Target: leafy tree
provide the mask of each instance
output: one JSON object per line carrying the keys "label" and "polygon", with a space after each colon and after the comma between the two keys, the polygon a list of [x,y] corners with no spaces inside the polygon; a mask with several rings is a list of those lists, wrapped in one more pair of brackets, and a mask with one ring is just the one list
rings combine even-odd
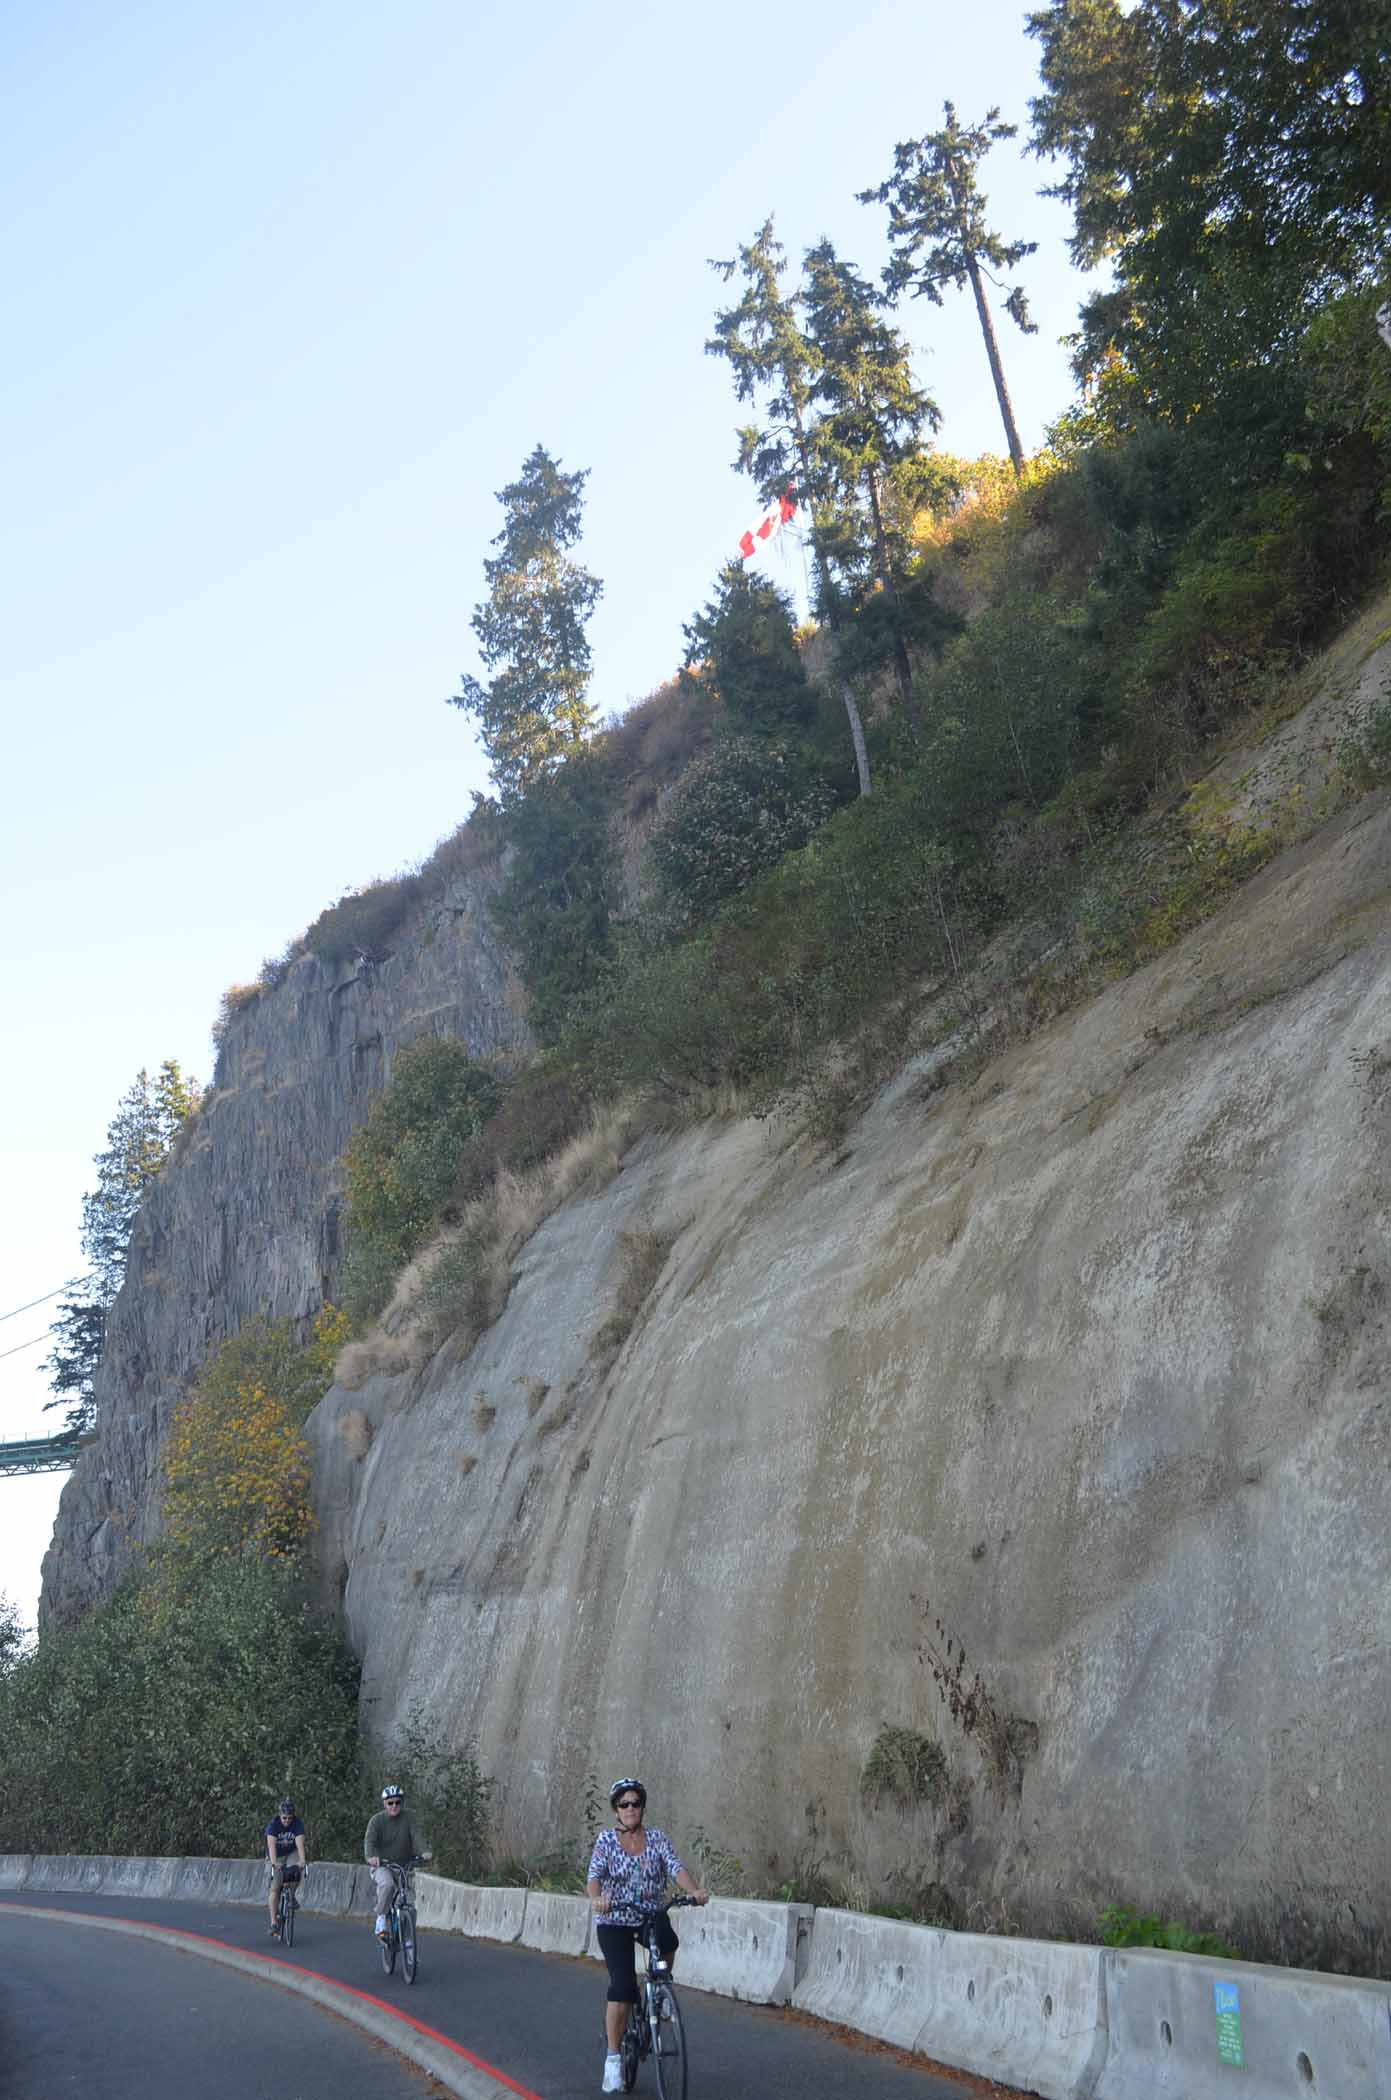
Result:
{"label": "leafy tree", "polygon": [[483,564],[491,594],[474,612],[471,623],[486,669],[494,674],[486,684],[470,674],[450,702],[476,717],[499,795],[508,800],[576,751],[593,725],[594,712],[586,697],[591,661],[585,626],[603,590],[599,581],[567,556],[581,533],[581,502],[588,471],[566,473],[539,444],[524,464],[520,479],[497,493],[507,520],[492,544],[501,551]]}
{"label": "leafy tree", "polygon": [[610,826],[616,799],[612,765],[601,745],[589,745],[553,774],[539,777],[509,806],[507,836],[512,856],[509,874],[489,906],[495,925],[512,952],[530,997],[528,1020],[540,1042],[554,1042],[573,1000],[583,991],[607,954],[611,925],[621,902],[621,870]]}
{"label": "leafy tree", "polygon": [[732,723],[759,735],[805,732],[814,718],[814,703],[807,675],[796,645],[790,599],[778,586],[733,560],[720,571],[715,595],[683,630],[687,643],[685,667],[703,666],[706,683]]}
{"label": "leafy tree", "polygon": [[270,1801],[290,1791],[305,1805],[316,1852],[341,1858],[360,1836],[356,1662],[335,1623],[309,1610],[290,1570],[245,1555],[190,1566],[166,1551],[106,1604],[90,1611],[72,1628],[54,1627],[0,1679],[0,1850],[245,1856],[255,1851]]}
{"label": "leafy tree", "polygon": [[[763,397],[764,421],[740,428],[737,467],[750,476],[765,502],[791,486],[812,520],[811,542],[818,575],[820,603],[834,635],[843,629],[845,617],[822,533],[826,483],[813,453],[809,432],[816,357],[798,319],[798,295],[784,291],[785,250],[775,236],[771,216],[735,258],[710,263],[725,282],[742,278],[741,298],[716,316],[714,332],[705,345],[707,354],[724,357],[731,367],[737,399],[752,406]],[[851,733],[861,795],[870,793],[871,774],[862,721],[850,679],[841,673],[840,690]]]}
{"label": "leafy tree", "polygon": [[21,1622],[17,1608],[6,1593],[0,1591],[0,1683],[6,1678],[24,1652],[28,1636]]}
{"label": "leafy tree", "polygon": [[[980,125],[962,127],[951,101],[944,103],[944,129],[895,146],[893,175],[879,186],[860,193],[861,201],[887,204],[892,255],[884,280],[894,298],[906,290],[942,305],[943,286],[972,289],[1015,475],[1023,474],[1024,458],[983,279],[994,270],[1011,270],[1038,245],[1032,242],[1007,243],[985,223],[986,201],[977,188],[976,168],[994,143],[1015,136],[1017,126],[1000,122],[998,109],[991,108]],[[1035,333],[1023,288],[1015,285],[1005,301],[1005,309],[1024,333]]]}
{"label": "leafy tree", "polygon": [[174,1546],[198,1559],[252,1555],[272,1561],[297,1562],[312,1529],[309,1447],[286,1402],[259,1381],[248,1379],[197,1386],[176,1408],[165,1446],[165,1529]]}
{"label": "leafy tree", "polygon": [[675,928],[683,928],[705,917],[804,842],[831,814],[833,799],[784,746],[745,736],[729,736],[689,768],[672,791],[647,849],[657,891]]}
{"label": "leafy tree", "polygon": [[1028,16],[1028,30],[1040,43],[1044,93],[1032,103],[1034,151],[1068,164],[1052,191],[1074,207],[1073,257],[1084,268],[1111,259],[1117,281],[1084,306],[1077,368],[1085,373],[1116,346],[1141,378],[1151,400],[1167,414],[1187,418],[1231,380],[1292,346],[1313,304],[1329,290],[1356,285],[1384,249],[1391,202],[1391,47],[1382,0],[1134,0],[1053,0]]}
{"label": "leafy tree", "polygon": [[897,600],[901,550],[891,544],[886,488],[894,473],[916,457],[923,427],[935,428],[941,418],[933,401],[913,384],[907,345],[899,332],[884,318],[884,302],[867,280],[841,259],[828,239],[807,252],[804,303],[816,370],[811,392],[815,415],[809,442],[822,484],[837,500],[839,531],[828,553],[844,574],[854,577],[861,602],[875,585],[884,595],[894,620],[893,658],[901,696],[910,715],[915,714],[911,666]]}
{"label": "leafy tree", "polygon": [[165,1060],[153,1080],[143,1068],[122,1098],[107,1132],[107,1147],[94,1157],[98,1185],[83,1198],[82,1248],[91,1266],[88,1275],[69,1284],[54,1325],[55,1344],[44,1364],[55,1397],[47,1406],[68,1405],[66,1428],[78,1435],[91,1428],[95,1406],[93,1380],[104,1342],[106,1319],[124,1280],[127,1252],[136,1214],[149,1185],[162,1166],[180,1129],[198,1105],[198,1083],[185,1079],[176,1060]]}

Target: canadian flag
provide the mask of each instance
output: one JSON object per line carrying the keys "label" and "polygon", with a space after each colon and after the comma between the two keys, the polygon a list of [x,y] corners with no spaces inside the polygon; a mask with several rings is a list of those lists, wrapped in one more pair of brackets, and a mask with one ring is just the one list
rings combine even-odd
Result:
{"label": "canadian flag", "polygon": [[746,560],[752,557],[759,543],[767,543],[780,528],[795,515],[795,505],[789,492],[784,492],[778,500],[767,509],[753,527],[743,533],[738,543],[742,559]]}

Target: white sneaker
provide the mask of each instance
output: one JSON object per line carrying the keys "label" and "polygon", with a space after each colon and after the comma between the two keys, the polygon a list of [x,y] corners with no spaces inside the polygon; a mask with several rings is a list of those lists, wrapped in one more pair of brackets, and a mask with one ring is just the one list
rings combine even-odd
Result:
{"label": "white sneaker", "polygon": [[378,1914],[375,1923],[375,1931],[378,1937],[385,1936],[387,1929],[387,1919],[385,1914]]}
{"label": "white sneaker", "polygon": [[615,2093],[623,2091],[623,2068],[621,2054],[606,2053],[604,2075],[601,2089],[603,2093]]}

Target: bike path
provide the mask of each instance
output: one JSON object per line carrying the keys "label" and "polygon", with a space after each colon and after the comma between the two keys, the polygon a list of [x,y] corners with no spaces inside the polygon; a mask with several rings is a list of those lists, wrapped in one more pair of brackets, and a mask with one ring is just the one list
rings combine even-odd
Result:
{"label": "bike path", "polygon": [[[313,1912],[312,1868],[307,1902],[298,1914],[295,1948],[284,1952],[268,1937],[266,1912],[234,1906],[33,1892],[0,1892],[0,1923],[6,1906],[26,1904],[161,1925],[216,1938],[259,1956],[335,1980],[385,2000],[410,2019],[425,2023],[543,2100],[586,2100],[599,2092],[603,2063],[604,1969],[599,1963],[421,1929],[419,1978],[413,1987],[383,1972],[369,1919],[342,1920]],[[747,2005],[681,1986],[679,1958],[677,1976],[686,2024],[692,2100],[920,2100],[1016,2100],[1012,2090],[956,2072],[941,2072],[869,2040],[780,2009]],[[280,2033],[298,2017],[298,2002],[276,1994],[266,2018]],[[637,2093],[655,2100],[655,2074],[650,2060],[639,2072]],[[498,2100],[508,2100],[507,2086],[498,2084]]]}
{"label": "bike path", "polygon": [[177,1948],[49,1920],[0,1912],[0,2100],[186,2100],[339,2100],[369,2093],[373,2100],[429,2100],[443,2091],[429,2077],[378,2041],[313,2004],[283,1996],[246,1975],[182,1954]]}

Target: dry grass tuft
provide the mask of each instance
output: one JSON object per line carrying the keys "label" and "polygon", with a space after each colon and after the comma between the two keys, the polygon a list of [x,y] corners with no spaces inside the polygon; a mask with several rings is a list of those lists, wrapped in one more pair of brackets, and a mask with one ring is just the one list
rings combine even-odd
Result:
{"label": "dry grass tuft", "polygon": [[348,1391],[357,1391],[372,1377],[378,1375],[396,1376],[410,1368],[411,1360],[410,1352],[399,1339],[378,1328],[359,1340],[349,1343],[338,1357],[334,1379]]}
{"label": "dry grass tuft", "polygon": [[666,1264],[676,1235],[643,1230],[622,1233],[623,1264],[613,1311],[596,1332],[590,1350],[591,1358],[605,1371],[612,1364],[629,1337]]}
{"label": "dry grass tuft", "polygon": [[370,1419],[364,1411],[356,1409],[347,1412],[341,1417],[338,1426],[338,1434],[350,1458],[356,1462],[362,1462],[370,1449],[373,1438],[373,1429]]}

